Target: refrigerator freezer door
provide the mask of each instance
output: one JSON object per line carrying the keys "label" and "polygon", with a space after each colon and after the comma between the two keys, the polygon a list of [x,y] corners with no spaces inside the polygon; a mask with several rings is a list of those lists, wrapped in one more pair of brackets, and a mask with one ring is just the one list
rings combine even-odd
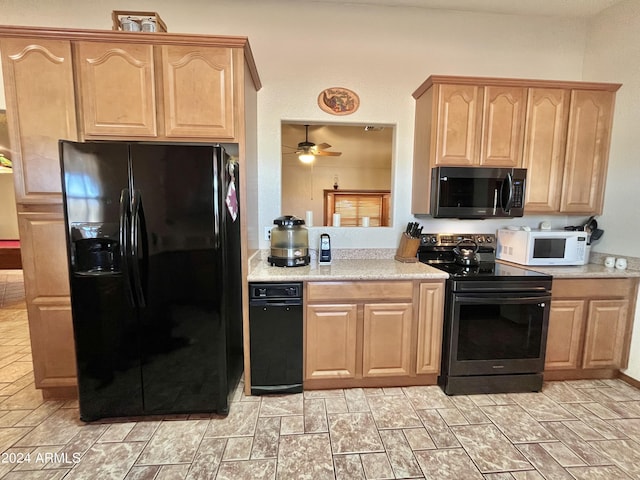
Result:
{"label": "refrigerator freezer door", "polygon": [[136,310],[131,301],[126,264],[120,253],[126,249],[120,243],[128,221],[120,217],[129,213],[128,195],[122,193],[128,189],[128,148],[126,144],[106,143],[76,143],[63,141],[60,145],[64,206],[69,263],[72,308],[78,375],[80,416],[87,421],[107,416],[137,415],[143,413],[142,391],[139,383],[140,360]]}

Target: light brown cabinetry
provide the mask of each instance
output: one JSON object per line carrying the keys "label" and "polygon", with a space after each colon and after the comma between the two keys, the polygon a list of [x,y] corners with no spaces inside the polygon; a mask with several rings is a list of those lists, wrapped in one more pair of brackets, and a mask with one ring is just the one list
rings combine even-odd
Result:
{"label": "light brown cabinetry", "polygon": [[571,95],[570,112],[567,133],[567,141],[560,213],[581,214],[602,213],[605,181],[607,170],[615,93],[606,91],[572,90]]}
{"label": "light brown cabinetry", "polygon": [[636,279],[561,279],[553,281],[551,307],[545,365],[545,379],[608,377],[616,375],[618,370],[627,366],[631,330],[633,305],[638,288]]}
{"label": "light brown cabinetry", "polygon": [[563,178],[566,129],[568,118],[570,94],[569,90],[553,88],[529,88],[528,93],[523,159],[523,167],[527,169],[525,212],[552,213],[559,212]]}
{"label": "light brown cabinetry", "polygon": [[412,94],[416,100],[412,208],[414,214],[429,214],[431,169],[437,165],[468,166],[523,167],[528,169],[526,193],[525,213],[566,214],[601,214],[611,130],[614,100],[619,84],[468,77],[431,76]]}
{"label": "light brown cabinetry", "polygon": [[1,38],[0,42],[13,166],[18,222],[35,380],[36,386],[64,393],[75,385],[76,370],[69,296],[68,273],[62,204],[58,143],[59,139],[78,140],[76,117],[71,42],[67,40],[49,40],[34,38]]}
{"label": "light brown cabinetry", "polygon": [[67,40],[49,40],[34,38],[0,38],[0,51],[2,55],[2,69],[4,78],[8,121],[11,143],[17,206],[28,203],[47,204],[62,204],[58,144],[58,139],[78,140],[77,132],[71,42]]}
{"label": "light brown cabinetry", "polygon": [[155,71],[153,57],[153,45],[145,44],[114,44],[110,42],[80,42],[75,43],[78,75],[78,97],[85,137],[157,137],[156,114]]}
{"label": "light brown cabinetry", "polygon": [[[247,198],[245,184],[254,182],[256,142],[256,94],[260,83],[246,38],[171,34],[129,35],[123,32],[0,26],[0,43],[14,175],[28,314],[36,386],[47,396],[75,394],[76,374],[60,175],[59,140],[118,139],[225,142],[232,141],[238,144],[238,159],[244,174],[240,176],[242,253],[245,260],[249,248],[258,248],[247,241],[247,224],[258,199]],[[243,304],[247,306],[247,292],[243,290]],[[244,318],[244,328],[248,329],[248,318]],[[241,274],[246,277],[246,261]]]}
{"label": "light brown cabinetry", "polygon": [[441,84],[436,86],[434,93],[436,97],[432,112],[425,112],[421,114],[435,114],[434,132],[435,140],[435,152],[434,165],[463,166],[520,166],[522,151],[522,132],[524,121],[525,89],[521,88],[471,85]]}
{"label": "light brown cabinetry", "polygon": [[418,328],[417,359],[416,372],[419,374],[438,374],[440,370],[442,339],[442,335],[444,308],[444,283],[421,283],[419,287],[418,316]]}
{"label": "light brown cabinetry", "polygon": [[356,372],[357,305],[353,304],[315,305],[307,306],[306,335],[306,350],[306,379],[327,378],[355,378]]}
{"label": "light brown cabinetry", "polygon": [[232,48],[197,46],[137,44],[115,44],[111,42],[76,42],[76,62],[78,66],[78,83],[85,138],[103,138],[107,137],[124,138],[132,137],[202,139],[233,139],[235,135],[233,68],[234,53]]}
{"label": "light brown cabinetry", "polygon": [[385,386],[435,383],[435,376],[439,371],[442,328],[443,282],[383,281],[356,281],[352,282],[307,282],[306,287],[305,350],[305,389],[365,386]]}

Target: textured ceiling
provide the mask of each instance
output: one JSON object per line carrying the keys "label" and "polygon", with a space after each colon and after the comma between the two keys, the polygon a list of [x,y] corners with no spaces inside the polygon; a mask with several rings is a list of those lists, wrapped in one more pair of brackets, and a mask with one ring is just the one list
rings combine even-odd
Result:
{"label": "textured ceiling", "polygon": [[523,15],[534,15],[572,17],[588,17],[596,15],[603,10],[623,0],[295,0],[300,1],[338,4],[373,5],[397,7],[414,7],[476,12]]}

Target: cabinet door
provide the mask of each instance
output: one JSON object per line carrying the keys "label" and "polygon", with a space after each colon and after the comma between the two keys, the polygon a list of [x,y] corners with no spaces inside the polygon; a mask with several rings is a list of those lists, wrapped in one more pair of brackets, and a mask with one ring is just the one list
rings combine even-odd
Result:
{"label": "cabinet door", "polygon": [[437,104],[437,117],[435,147],[435,165],[449,165],[470,166],[477,163],[481,125],[479,111],[482,95],[481,87],[472,85],[448,85],[438,85]]}
{"label": "cabinet door", "polygon": [[78,74],[78,84],[85,137],[153,137],[157,135],[156,120],[156,99],[154,79],[153,46],[142,44],[103,43],[97,42],[79,42],[75,45]]}
{"label": "cabinet door", "polygon": [[571,101],[568,128],[566,154],[561,202],[561,212],[586,214],[601,213],[603,201],[611,133],[614,100],[615,94],[611,92],[573,90],[571,94]]}
{"label": "cabinet door", "polygon": [[581,338],[584,322],[585,300],[554,300],[551,303],[545,362],[545,370],[576,369],[580,367]]}
{"label": "cabinet door", "polygon": [[29,320],[35,382],[37,388],[69,387],[76,384],[76,365],[71,310],[69,296],[68,268],[64,221],[61,213],[19,213],[19,220],[24,277]]}
{"label": "cabinet door", "polygon": [[623,368],[622,362],[624,353],[625,339],[627,333],[629,300],[591,300],[589,304],[584,350],[583,365],[584,369],[595,368]]}
{"label": "cabinet door", "polygon": [[233,139],[234,135],[233,60],[231,48],[180,46],[162,46],[164,123],[166,137]]}
{"label": "cabinet door", "polygon": [[526,92],[526,88],[510,87],[500,87],[486,86],[484,90],[484,102],[482,112],[482,138],[479,162],[481,166],[514,167],[520,167],[522,163],[522,153]]}
{"label": "cabinet door", "polygon": [[395,376],[400,375],[409,375],[411,359],[410,351],[411,341],[412,303],[394,303],[392,304],[364,304],[363,352],[363,377]]}
{"label": "cabinet door", "polygon": [[440,372],[441,351],[444,308],[444,283],[421,283],[419,291],[417,356],[416,374],[436,374]]}
{"label": "cabinet door", "polygon": [[17,203],[62,203],[58,143],[59,139],[77,140],[77,131],[71,51],[71,42],[62,40],[40,40],[7,38],[0,41],[12,156]]}
{"label": "cabinet door", "polygon": [[568,90],[548,88],[531,88],[528,92],[525,135],[524,136],[523,167],[527,169],[526,194],[526,201],[525,208],[526,212],[555,213],[559,212],[564,160],[569,94]]}
{"label": "cabinet door", "polygon": [[344,304],[342,305],[309,305],[306,310],[305,355],[305,379],[335,379],[354,378],[356,373],[357,304]]}

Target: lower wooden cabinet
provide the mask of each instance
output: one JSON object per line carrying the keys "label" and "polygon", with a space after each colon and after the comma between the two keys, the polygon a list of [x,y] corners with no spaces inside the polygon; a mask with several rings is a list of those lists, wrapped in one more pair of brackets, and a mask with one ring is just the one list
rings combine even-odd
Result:
{"label": "lower wooden cabinet", "polygon": [[402,376],[410,374],[411,355],[410,349],[411,343],[412,303],[392,303],[388,304],[364,304],[362,371],[363,377],[389,376],[398,375]]}
{"label": "lower wooden cabinet", "polygon": [[632,319],[632,304],[637,293],[638,283],[637,279],[597,279],[553,280],[552,297],[545,365],[545,379],[558,379],[604,377],[615,376],[618,370],[627,366]]}
{"label": "lower wooden cabinet", "polygon": [[439,371],[442,334],[444,281],[421,282],[417,281],[360,281],[356,282],[307,282],[306,287],[305,342],[305,389],[361,386],[365,387],[422,384],[434,384]]}
{"label": "lower wooden cabinet", "polygon": [[305,375],[306,379],[329,378],[355,378],[356,372],[357,306],[353,304],[343,305],[309,305],[307,309],[306,332],[306,364]]}

